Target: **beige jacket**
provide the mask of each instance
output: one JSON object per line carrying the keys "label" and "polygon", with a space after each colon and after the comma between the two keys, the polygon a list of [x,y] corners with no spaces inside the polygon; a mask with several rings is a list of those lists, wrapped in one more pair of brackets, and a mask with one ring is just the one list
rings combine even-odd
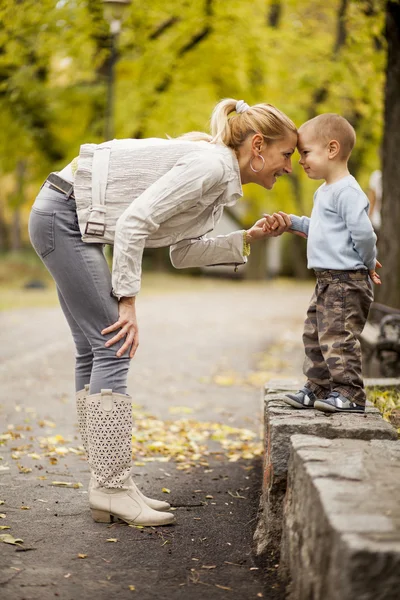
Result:
{"label": "beige jacket", "polygon": [[114,245],[112,276],[113,294],[118,297],[136,295],[140,288],[142,255],[144,247],[170,246],[171,261],[176,268],[195,267],[220,264],[243,264],[247,260],[243,253],[243,231],[237,231],[225,236],[210,238],[206,237],[220,219],[225,205],[230,206],[243,194],[238,163],[234,152],[226,146],[179,140],[148,139],[140,140],[128,139],[81,146],[74,186],[78,217],[83,241],[90,243],[108,243]]}

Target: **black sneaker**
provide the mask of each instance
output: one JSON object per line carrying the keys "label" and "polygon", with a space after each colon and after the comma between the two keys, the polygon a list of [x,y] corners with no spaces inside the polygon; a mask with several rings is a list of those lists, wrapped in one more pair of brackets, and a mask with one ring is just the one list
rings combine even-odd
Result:
{"label": "black sneaker", "polygon": [[365,413],[365,405],[359,405],[337,392],[331,392],[326,399],[318,399],[315,403],[315,408],[321,411],[326,412],[362,413]]}
{"label": "black sneaker", "polygon": [[314,408],[314,404],[317,399],[315,395],[312,391],[305,387],[294,394],[286,394],[284,398],[285,402],[293,407],[297,408],[302,409]]}

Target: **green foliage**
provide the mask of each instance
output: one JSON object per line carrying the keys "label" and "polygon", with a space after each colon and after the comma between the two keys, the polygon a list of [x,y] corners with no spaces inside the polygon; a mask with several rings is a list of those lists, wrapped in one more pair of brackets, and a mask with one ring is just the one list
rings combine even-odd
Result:
{"label": "green foliage", "polygon": [[[223,97],[244,98],[248,103],[267,102],[277,105],[299,125],[314,113],[339,111],[355,125],[358,137],[353,166],[362,184],[366,185],[368,175],[378,162],[377,151],[381,137],[385,51],[383,36],[384,0],[348,1],[343,19],[339,17],[342,0],[302,2],[298,0],[269,1],[213,0],[194,2],[187,0],[153,0],[150,4],[133,0],[118,43],[115,95],[115,137],[176,136],[191,130],[208,130],[209,117],[216,102]],[[101,0],[42,0],[39,11],[36,0],[3,0],[0,7],[0,167],[2,173],[13,172],[20,158],[28,158],[31,178],[40,180],[48,170],[60,168],[77,154],[79,145],[86,141],[101,141],[104,124],[107,67],[110,48],[107,25],[103,19]],[[280,209],[309,214],[316,183],[308,180],[295,164],[292,179],[282,178],[271,193],[254,186],[246,186],[246,218],[249,222],[264,211]],[[269,25],[271,4],[280,5],[280,18]]]}
{"label": "green foliage", "polygon": [[[396,427],[394,415],[400,413],[400,392],[397,390],[381,390],[378,388],[374,388],[368,391],[368,398],[379,410],[386,421],[392,422]],[[397,427],[398,434],[400,435],[400,427]],[[398,417],[396,422],[398,423]]]}

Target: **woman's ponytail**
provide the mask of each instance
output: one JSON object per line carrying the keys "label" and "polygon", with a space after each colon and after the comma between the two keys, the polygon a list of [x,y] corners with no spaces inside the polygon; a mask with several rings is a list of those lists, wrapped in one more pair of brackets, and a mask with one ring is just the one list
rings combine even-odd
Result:
{"label": "woman's ponytail", "polygon": [[191,132],[183,135],[178,138],[190,141],[205,141],[216,144],[223,144],[235,150],[241,146],[249,134],[260,133],[269,142],[284,138],[289,132],[298,133],[295,124],[280,110],[269,104],[257,104],[253,106],[247,105],[243,100],[239,101],[229,98],[221,100],[215,107],[211,117],[211,135],[200,132]]}

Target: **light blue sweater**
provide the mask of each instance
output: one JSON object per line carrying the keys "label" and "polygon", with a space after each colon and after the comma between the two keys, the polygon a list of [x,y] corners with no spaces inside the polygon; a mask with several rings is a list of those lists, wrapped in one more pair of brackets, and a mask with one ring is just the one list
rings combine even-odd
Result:
{"label": "light blue sweater", "polygon": [[308,268],[320,270],[338,270],[375,269],[376,263],[376,237],[368,215],[369,203],[367,197],[353,176],[349,175],[330,185],[324,184],[319,187],[314,195],[314,205],[312,210],[311,217],[291,215],[292,225],[291,229],[303,232],[308,236],[307,248]]}

